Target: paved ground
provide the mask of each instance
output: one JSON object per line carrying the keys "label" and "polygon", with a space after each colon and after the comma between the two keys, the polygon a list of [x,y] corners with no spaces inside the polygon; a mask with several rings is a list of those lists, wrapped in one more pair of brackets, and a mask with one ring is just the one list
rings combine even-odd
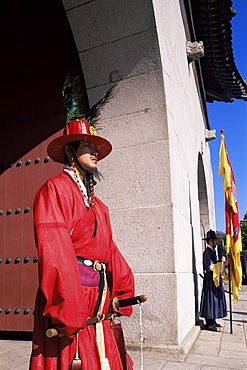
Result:
{"label": "paved ground", "polygon": [[[180,353],[175,350],[173,354],[158,352],[160,353],[148,352],[144,351],[144,365],[143,370],[176,370],[180,369],[197,370],[214,370],[247,369],[247,286],[245,285],[239,295],[241,300],[237,303],[232,301],[233,334],[230,334],[230,329],[229,316],[225,319],[219,321],[223,327],[220,333],[211,332],[203,330],[199,331],[196,339],[191,345],[187,346],[189,349],[187,353]],[[28,370],[28,365],[31,345],[31,341],[9,340],[0,340],[0,370]],[[140,363],[140,352],[130,351],[130,354],[135,363],[135,370],[141,370]],[[185,352],[186,344],[179,352]],[[227,296],[227,304],[228,302],[228,294]]]}

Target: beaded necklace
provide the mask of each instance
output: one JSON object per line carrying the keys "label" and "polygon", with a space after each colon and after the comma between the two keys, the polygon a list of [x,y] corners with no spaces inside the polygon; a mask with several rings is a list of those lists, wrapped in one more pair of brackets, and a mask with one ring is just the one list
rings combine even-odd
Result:
{"label": "beaded necklace", "polygon": [[75,164],[74,159],[75,158],[71,157],[71,167],[74,173],[74,178],[78,186],[82,193],[85,200],[85,203],[90,207],[94,207],[95,203],[94,190],[94,186],[92,177],[91,175],[89,181],[90,197],[88,197],[87,193],[86,188],[82,180],[79,172]]}

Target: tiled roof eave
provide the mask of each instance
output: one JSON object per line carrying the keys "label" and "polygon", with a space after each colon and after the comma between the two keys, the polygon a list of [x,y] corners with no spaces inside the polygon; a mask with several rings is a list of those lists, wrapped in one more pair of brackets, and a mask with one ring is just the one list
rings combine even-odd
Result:
{"label": "tiled roof eave", "polygon": [[203,41],[204,45],[204,50],[205,56],[200,59],[202,74],[206,95],[206,99],[211,102],[215,100],[220,101],[231,102],[236,99],[241,99],[246,100],[247,96],[247,87],[246,83],[240,75],[236,66],[232,46],[232,39],[231,20],[233,15],[231,10],[232,0],[191,0],[191,4],[195,31],[197,41]]}

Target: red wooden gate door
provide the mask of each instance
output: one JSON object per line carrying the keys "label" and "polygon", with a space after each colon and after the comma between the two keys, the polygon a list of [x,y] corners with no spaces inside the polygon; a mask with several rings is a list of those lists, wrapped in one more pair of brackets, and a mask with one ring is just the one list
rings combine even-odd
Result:
{"label": "red wooden gate door", "polygon": [[64,116],[61,92],[63,83],[67,76],[80,74],[81,70],[77,52],[65,12],[61,0],[50,1],[46,0],[23,0],[15,1],[5,0],[1,2],[0,29],[0,39],[2,54],[0,76],[0,128],[1,132],[0,159],[0,331],[32,331],[34,302],[37,288],[37,258],[33,232],[33,216],[32,209],[34,196],[39,187],[49,178],[60,172],[61,166],[53,162],[48,156],[46,151],[47,145],[54,137],[61,133],[64,126]]}

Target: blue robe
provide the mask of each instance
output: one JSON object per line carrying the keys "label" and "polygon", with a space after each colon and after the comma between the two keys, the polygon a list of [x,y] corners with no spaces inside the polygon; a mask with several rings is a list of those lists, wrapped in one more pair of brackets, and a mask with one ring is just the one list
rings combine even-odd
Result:
{"label": "blue robe", "polygon": [[204,277],[202,293],[201,298],[200,313],[200,317],[207,319],[215,319],[222,318],[227,316],[227,311],[225,295],[224,288],[222,282],[222,278],[220,275],[220,286],[216,287],[213,280],[213,271],[210,270],[209,267],[212,263],[214,264],[218,262],[217,257],[215,251],[208,247],[207,247],[203,254],[203,261]]}

